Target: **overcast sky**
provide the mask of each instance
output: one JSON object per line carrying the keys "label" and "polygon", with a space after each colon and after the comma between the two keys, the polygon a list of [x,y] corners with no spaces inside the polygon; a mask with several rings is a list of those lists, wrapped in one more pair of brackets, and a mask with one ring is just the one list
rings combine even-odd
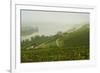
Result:
{"label": "overcast sky", "polygon": [[24,25],[25,26],[38,27],[39,29],[39,33],[46,35],[50,35],[54,34],[59,31],[66,31],[71,28],[71,27],[76,26],[80,24],[85,24],[89,23],[89,13],[81,13],[67,12],[55,12],[43,11],[39,11],[25,10],[21,10],[21,20],[22,30]]}

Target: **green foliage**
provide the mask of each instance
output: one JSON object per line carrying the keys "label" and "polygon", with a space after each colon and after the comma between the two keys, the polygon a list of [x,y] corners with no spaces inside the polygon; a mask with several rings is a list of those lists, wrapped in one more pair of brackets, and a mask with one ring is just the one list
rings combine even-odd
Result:
{"label": "green foliage", "polygon": [[[21,42],[21,62],[37,62],[52,61],[58,61],[73,60],[84,60],[89,59],[89,26],[86,25],[82,26],[82,27],[78,29],[73,31],[74,32],[67,32],[61,33],[63,32],[58,32],[56,35],[52,36],[40,36],[32,37],[31,40],[26,40]],[[29,48],[30,46],[34,46],[33,48]],[[27,49],[28,48],[30,49]]]}
{"label": "green foliage", "polygon": [[72,47],[84,46],[88,46],[89,49],[89,29],[85,24],[84,26],[75,31],[68,34],[69,35],[64,35],[66,36],[61,39],[61,41],[62,39],[64,43],[64,47],[69,47],[74,46]]}

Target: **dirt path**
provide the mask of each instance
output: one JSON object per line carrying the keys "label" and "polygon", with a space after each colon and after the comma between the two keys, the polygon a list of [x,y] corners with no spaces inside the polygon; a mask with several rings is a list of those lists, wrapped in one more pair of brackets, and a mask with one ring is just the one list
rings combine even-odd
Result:
{"label": "dirt path", "polygon": [[56,43],[57,47],[60,47],[59,43],[59,39],[56,39]]}

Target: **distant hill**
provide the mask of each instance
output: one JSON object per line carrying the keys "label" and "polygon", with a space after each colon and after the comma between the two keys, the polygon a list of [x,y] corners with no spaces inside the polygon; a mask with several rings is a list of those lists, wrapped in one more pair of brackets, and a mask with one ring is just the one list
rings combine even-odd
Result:
{"label": "distant hill", "polygon": [[81,46],[85,47],[89,47],[89,25],[88,24],[84,25],[83,25],[79,28],[75,30],[74,28],[74,31],[69,33],[70,32],[65,32],[60,35],[55,34],[57,35],[51,37],[47,42],[42,43],[42,46],[41,44],[37,47],[40,48],[53,47],[63,48],[70,47],[83,47]]}
{"label": "distant hill", "polygon": [[34,33],[38,32],[38,28],[36,27],[26,26],[22,26],[21,31],[21,35],[23,36],[32,35],[30,34]]}
{"label": "distant hill", "polygon": [[63,41],[63,46],[66,47],[76,47],[85,46],[89,47],[89,25],[86,24],[86,25],[81,26],[80,28],[68,34],[65,33],[63,38],[61,38],[59,39]]}

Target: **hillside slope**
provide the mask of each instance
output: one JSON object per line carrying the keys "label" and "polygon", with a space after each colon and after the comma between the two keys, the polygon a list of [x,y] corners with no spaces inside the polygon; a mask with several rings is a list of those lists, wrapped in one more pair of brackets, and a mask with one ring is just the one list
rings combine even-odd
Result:
{"label": "hillside slope", "polygon": [[[41,49],[42,47],[44,48],[44,45],[45,45],[45,49],[46,47],[59,47],[60,49],[62,47],[64,48],[65,47],[66,48],[66,47],[80,47],[81,46],[89,48],[89,27],[87,25],[84,25],[78,29],[74,31],[69,33],[68,32],[65,32],[60,35],[56,35],[52,37],[53,38],[52,40],[49,39],[49,41],[48,42],[44,42],[43,46],[42,45],[40,46]],[[54,38],[53,37],[54,37]]]}
{"label": "hillside slope", "polygon": [[[72,32],[66,32],[54,35],[55,36],[50,36],[47,40],[45,38],[47,37],[44,37],[44,41],[45,40],[47,41],[45,41],[33,48],[25,50],[26,49],[22,49],[21,52],[21,62],[37,62],[52,61],[58,61],[73,60],[88,60],[89,58],[89,26],[87,25],[85,25],[79,28],[80,29],[75,30]],[[42,37],[41,39],[43,40]]]}

